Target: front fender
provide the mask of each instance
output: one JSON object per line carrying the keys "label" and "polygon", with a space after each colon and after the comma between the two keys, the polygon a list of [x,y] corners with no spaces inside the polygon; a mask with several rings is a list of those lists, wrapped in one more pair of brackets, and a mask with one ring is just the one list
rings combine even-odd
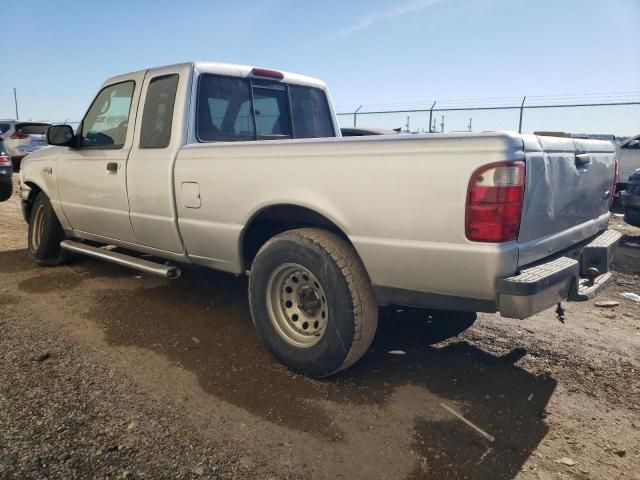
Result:
{"label": "front fender", "polygon": [[38,194],[42,192],[48,197],[53,208],[62,226],[66,230],[70,230],[71,226],[67,220],[63,211],[57,183],[56,170],[57,162],[59,154],[59,147],[49,147],[30,154],[23,159],[20,175],[20,194],[23,204],[23,213],[28,223],[30,212],[30,207]]}

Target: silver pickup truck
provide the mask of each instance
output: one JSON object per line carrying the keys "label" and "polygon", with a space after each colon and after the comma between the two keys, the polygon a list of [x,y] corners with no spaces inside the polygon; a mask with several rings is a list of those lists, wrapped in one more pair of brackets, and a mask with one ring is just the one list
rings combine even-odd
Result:
{"label": "silver pickup truck", "polygon": [[[76,132],[64,124],[49,128],[47,139],[52,146],[27,156],[20,174],[23,211],[29,224],[28,249],[37,263],[56,266],[72,251],[172,278],[179,277],[181,264],[196,264],[249,277],[249,301],[256,330],[276,357],[293,369],[318,377],[330,375],[355,363],[369,348],[377,327],[379,306],[394,305],[473,312],[500,312],[504,317],[525,318],[562,301],[590,299],[610,277],[609,266],[619,234],[606,230],[616,174],[616,152],[611,142],[547,137],[501,132],[377,136],[342,138],[326,85],[315,79],[269,69],[214,63],[185,63],[120,75],[105,81]],[[149,254],[160,259],[155,263],[130,252]]]}

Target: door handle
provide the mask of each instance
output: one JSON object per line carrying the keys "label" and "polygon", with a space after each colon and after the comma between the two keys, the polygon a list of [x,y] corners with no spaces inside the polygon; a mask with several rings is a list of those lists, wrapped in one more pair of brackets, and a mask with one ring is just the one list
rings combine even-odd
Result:
{"label": "door handle", "polygon": [[117,162],[111,162],[107,163],[106,169],[108,173],[117,173],[118,167],[118,166]]}
{"label": "door handle", "polygon": [[576,167],[578,167],[587,165],[591,163],[591,159],[588,154],[584,153],[585,154],[576,154],[575,157],[575,161]]}

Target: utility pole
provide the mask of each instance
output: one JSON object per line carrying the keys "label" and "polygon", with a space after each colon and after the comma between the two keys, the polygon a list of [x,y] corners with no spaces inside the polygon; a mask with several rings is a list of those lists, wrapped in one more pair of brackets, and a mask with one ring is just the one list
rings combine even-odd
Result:
{"label": "utility pole", "polygon": [[409,132],[410,134],[410,116],[407,116],[406,130],[408,134]]}
{"label": "utility pole", "polygon": [[471,132],[472,130],[472,119],[471,117],[469,118],[468,131]]}
{"label": "utility pole", "polygon": [[445,126],[444,119],[445,119],[444,115],[442,115],[441,120],[441,133],[444,133],[444,124]]}
{"label": "utility pole", "polygon": [[19,120],[18,104],[17,99],[17,94],[15,86],[13,89],[14,97],[15,108],[16,120]]}

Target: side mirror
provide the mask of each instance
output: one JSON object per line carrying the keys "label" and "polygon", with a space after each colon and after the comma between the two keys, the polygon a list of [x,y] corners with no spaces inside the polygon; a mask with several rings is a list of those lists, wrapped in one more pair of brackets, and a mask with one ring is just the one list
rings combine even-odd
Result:
{"label": "side mirror", "polygon": [[74,137],[74,133],[72,127],[68,125],[55,125],[48,128],[47,133],[47,142],[49,145],[60,146],[72,146],[73,141]]}

